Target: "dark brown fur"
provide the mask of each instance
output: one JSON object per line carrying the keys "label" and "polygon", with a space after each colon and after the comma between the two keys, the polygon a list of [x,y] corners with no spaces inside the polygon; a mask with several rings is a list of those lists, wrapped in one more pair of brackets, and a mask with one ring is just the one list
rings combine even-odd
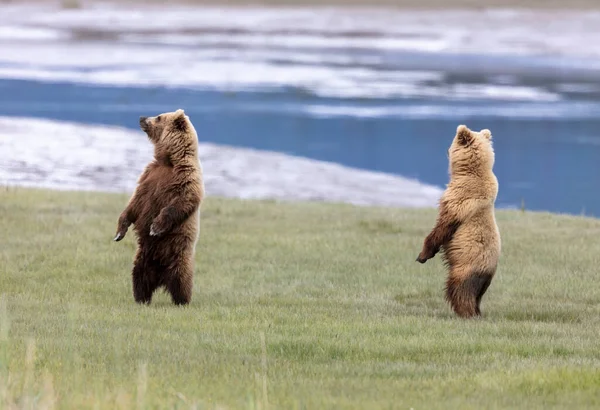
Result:
{"label": "dark brown fur", "polygon": [[480,304],[483,296],[491,283],[494,273],[489,272],[474,272],[464,278],[448,277],[446,285],[446,299],[450,304],[455,313],[462,317],[467,318],[481,315]]}
{"label": "dark brown fur", "polygon": [[190,302],[192,293],[194,264],[194,247],[198,235],[199,209],[204,193],[201,171],[197,155],[197,135],[181,110],[174,113],[162,114],[151,119],[142,118],[139,123],[155,146],[155,158],[146,168],[139,180],[138,185],[129,203],[120,216],[115,240],[120,241],[125,235],[129,226],[133,223],[138,242],[138,249],[135,257],[132,275],[134,300],[139,303],[150,303],[155,289],[165,286],[175,304],[186,304]]}
{"label": "dark brown fur", "polygon": [[460,224],[460,222],[451,216],[445,203],[441,201],[439,209],[439,213],[436,224],[424,241],[423,249],[417,259],[418,262],[423,263],[432,258],[438,253],[443,246],[449,243]]}

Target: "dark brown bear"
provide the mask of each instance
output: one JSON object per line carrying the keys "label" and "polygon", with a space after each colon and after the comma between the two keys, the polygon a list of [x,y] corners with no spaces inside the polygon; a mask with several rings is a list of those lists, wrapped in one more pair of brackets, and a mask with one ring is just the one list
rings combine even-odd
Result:
{"label": "dark brown bear", "polygon": [[192,296],[195,246],[199,235],[200,206],[204,196],[204,189],[201,166],[198,157],[198,141],[196,131],[182,109],[175,112],[161,114],[155,117],[140,117],[141,127],[155,147],[154,159],[147,166],[139,179],[138,184],[127,206],[119,218],[115,241],[120,241],[125,236],[129,226],[133,223],[138,241],[138,247],[134,262],[132,274],[134,298],[136,302],[149,304],[156,289],[162,286],[166,288],[175,304],[188,304]]}

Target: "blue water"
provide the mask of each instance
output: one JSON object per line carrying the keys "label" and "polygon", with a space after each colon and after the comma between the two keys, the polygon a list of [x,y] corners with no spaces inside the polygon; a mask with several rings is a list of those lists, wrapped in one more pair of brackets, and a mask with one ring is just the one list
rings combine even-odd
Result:
{"label": "blue water", "polygon": [[[504,102],[480,100],[435,102],[416,99],[357,100],[322,98],[293,89],[282,89],[270,92],[228,92],[164,88],[110,87],[14,80],[0,80],[0,115],[23,116],[122,126],[137,130],[138,117],[183,108],[193,121],[202,141],[276,151],[372,170],[398,174],[443,187],[448,180],[446,152],[458,124],[463,123],[473,129],[489,128],[493,132],[496,155],[495,171],[500,183],[497,205],[501,207],[520,207],[522,202],[527,209],[600,216],[600,110],[594,115],[595,106],[585,107],[586,101],[553,103]],[[354,108],[391,108],[396,114],[373,118],[350,116],[323,117],[307,113],[305,108],[312,106],[346,107],[350,104]],[[559,115],[567,104],[583,104],[586,115]],[[411,108],[424,106],[438,108],[444,115],[415,115]],[[530,108],[542,109],[547,114],[527,115]]]}

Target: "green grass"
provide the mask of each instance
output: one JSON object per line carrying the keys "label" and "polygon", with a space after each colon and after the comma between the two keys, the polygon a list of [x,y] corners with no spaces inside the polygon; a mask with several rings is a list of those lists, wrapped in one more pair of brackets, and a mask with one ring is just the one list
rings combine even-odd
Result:
{"label": "green grass", "polygon": [[423,265],[414,262],[424,237],[435,221],[435,210],[382,209],[320,204],[288,204],[208,198],[204,204],[192,305],[182,308],[174,307],[165,293],[157,294],[151,306],[136,306],[131,293],[130,270],[135,247],[132,231],[121,243],[112,242],[116,221],[128,196],[0,188],[0,409],[26,408],[93,409],[115,408],[280,409],[350,408],[363,409],[599,408],[600,404],[600,282],[600,220],[514,211],[497,213],[504,242],[500,269],[482,303],[483,319],[462,321],[453,315],[443,299],[444,268],[438,258]]}

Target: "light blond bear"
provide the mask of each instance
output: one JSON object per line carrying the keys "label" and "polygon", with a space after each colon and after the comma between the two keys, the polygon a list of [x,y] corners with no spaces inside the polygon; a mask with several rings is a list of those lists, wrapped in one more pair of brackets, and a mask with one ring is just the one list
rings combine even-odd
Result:
{"label": "light blond bear", "polygon": [[188,304],[191,300],[193,284],[195,246],[198,238],[200,218],[199,210],[204,196],[204,187],[201,166],[198,157],[198,139],[195,129],[182,109],[173,112],[161,114],[155,117],[140,117],[140,126],[154,145],[154,159],[147,165],[129,202],[119,218],[115,241],[120,241],[125,235],[129,227],[132,223],[139,242],[132,273],[134,300],[139,303],[150,303],[155,290],[160,287],[165,287],[170,294],[174,304]]}
{"label": "light blond bear", "polygon": [[469,130],[465,125],[460,125],[448,152],[450,181],[439,203],[439,212],[436,225],[424,241],[423,248],[416,261],[423,263],[432,258],[442,249],[445,262],[449,269],[446,287],[446,298],[457,315],[467,318],[481,315],[480,303],[496,272],[501,250],[501,238],[495,218],[494,208],[498,190],[498,181],[493,172],[493,167],[495,158],[490,131],[486,129],[476,132]]}

